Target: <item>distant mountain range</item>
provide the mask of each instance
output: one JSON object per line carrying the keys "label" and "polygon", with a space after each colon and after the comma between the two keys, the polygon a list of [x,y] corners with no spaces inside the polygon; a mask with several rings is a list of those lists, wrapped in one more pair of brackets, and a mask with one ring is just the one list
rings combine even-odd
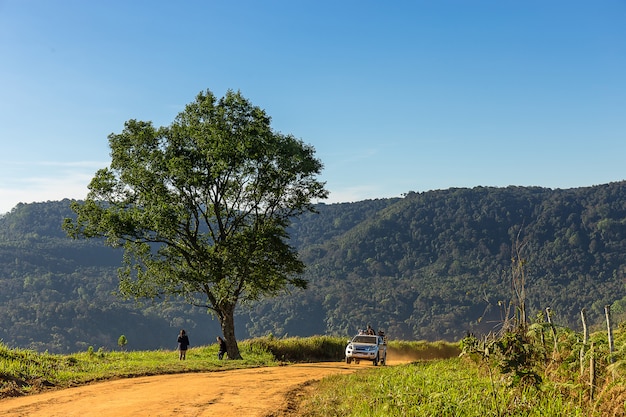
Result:
{"label": "distant mountain range", "polygon": [[[615,318],[622,316],[626,305],[626,181],[569,190],[533,187],[493,187],[459,188],[407,194],[404,198],[368,200],[354,203],[318,205],[318,214],[306,214],[295,220],[290,230],[291,241],[307,265],[308,288],[240,307],[236,320],[238,338],[271,334],[278,336],[306,336],[316,334],[350,335],[369,324],[396,339],[458,340],[468,332],[481,333],[497,330],[513,296],[511,285],[512,245],[517,241],[525,242],[527,309],[531,319],[550,306],[555,324],[578,329],[581,308],[586,307],[590,323],[602,326],[604,305],[611,305]],[[9,346],[64,353],[102,347],[115,350],[119,335],[126,335],[129,349],[174,348],[179,328],[187,329],[193,345],[212,343],[219,332],[218,323],[204,312],[174,300],[139,305],[113,295],[117,287],[116,269],[121,265],[121,252],[103,245],[99,240],[69,240],[61,229],[63,218],[72,216],[68,200],[19,205],[0,219],[0,339]]]}

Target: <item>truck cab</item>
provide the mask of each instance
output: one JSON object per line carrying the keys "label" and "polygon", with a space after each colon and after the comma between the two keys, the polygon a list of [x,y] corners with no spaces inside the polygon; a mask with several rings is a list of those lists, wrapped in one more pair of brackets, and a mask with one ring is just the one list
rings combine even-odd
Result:
{"label": "truck cab", "polygon": [[386,337],[379,335],[373,335],[359,334],[349,340],[345,350],[346,363],[349,364],[353,361],[358,364],[362,360],[367,360],[371,361],[375,367],[379,364],[384,365],[386,364],[387,347]]}

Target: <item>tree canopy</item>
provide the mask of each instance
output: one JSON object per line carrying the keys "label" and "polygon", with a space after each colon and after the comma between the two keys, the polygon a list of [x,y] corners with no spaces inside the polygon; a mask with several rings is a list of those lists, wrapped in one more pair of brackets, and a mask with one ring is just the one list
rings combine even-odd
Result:
{"label": "tree canopy", "polygon": [[227,340],[230,358],[241,358],[235,338],[234,317],[237,303],[275,295],[289,286],[305,288],[307,283],[301,276],[305,268],[293,246],[289,245],[287,229],[292,218],[314,210],[313,202],[327,197],[327,191],[317,177],[322,168],[313,147],[292,136],[275,132],[265,111],[253,105],[238,92],[229,91],[219,100],[208,90],[201,93],[178,115],[170,126],[155,128],[151,122],[128,120],[121,133],[109,135],[112,163],[96,173],[89,186],[89,194],[84,202],[73,202],[72,207],[77,219],[65,219],[64,228],[71,237],[105,237],[108,245],[124,247],[124,267],[120,269],[120,292],[127,297],[146,298],[182,296],[191,304],[205,307],[216,315]]}

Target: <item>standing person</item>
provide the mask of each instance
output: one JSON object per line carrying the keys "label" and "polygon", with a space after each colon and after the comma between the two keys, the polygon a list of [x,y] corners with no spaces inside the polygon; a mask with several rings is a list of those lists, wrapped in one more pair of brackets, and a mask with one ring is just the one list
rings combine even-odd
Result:
{"label": "standing person", "polygon": [[227,353],[227,346],[225,340],[218,336],[217,338],[217,342],[219,346],[218,354],[218,358],[221,360],[222,360],[225,353]]}
{"label": "standing person", "polygon": [[179,356],[179,360],[185,360],[186,358],[186,352],[190,344],[188,336],[187,337],[186,333],[184,329],[180,331],[177,341],[178,343]]}

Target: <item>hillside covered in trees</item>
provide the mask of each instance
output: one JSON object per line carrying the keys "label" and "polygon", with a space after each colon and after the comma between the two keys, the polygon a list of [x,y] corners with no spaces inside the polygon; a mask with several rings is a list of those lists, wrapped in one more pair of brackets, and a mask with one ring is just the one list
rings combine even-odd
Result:
{"label": "hillside covered in trees", "polygon": [[[458,340],[468,332],[481,333],[497,330],[513,298],[511,283],[512,244],[524,242],[527,313],[532,317],[550,306],[555,324],[579,329],[580,310],[586,307],[590,323],[602,324],[604,305],[612,305],[613,314],[621,315],[626,304],[626,181],[591,187],[560,190],[532,187],[450,189],[408,194],[402,198],[318,205],[319,214],[307,214],[296,220],[290,229],[291,239],[307,266],[308,288],[240,307],[236,320],[239,338],[269,334],[299,336],[326,334],[347,336],[370,323],[396,339]],[[138,304],[113,295],[117,285],[116,269],[121,265],[121,252],[103,245],[100,241],[70,240],[61,229],[63,218],[71,216],[69,201],[21,204],[0,218],[0,339],[7,345],[61,353],[102,347],[114,350],[119,335],[126,335],[129,349],[174,348],[178,328],[187,328],[193,345],[212,343],[219,331],[218,323],[204,312],[176,301]]]}

